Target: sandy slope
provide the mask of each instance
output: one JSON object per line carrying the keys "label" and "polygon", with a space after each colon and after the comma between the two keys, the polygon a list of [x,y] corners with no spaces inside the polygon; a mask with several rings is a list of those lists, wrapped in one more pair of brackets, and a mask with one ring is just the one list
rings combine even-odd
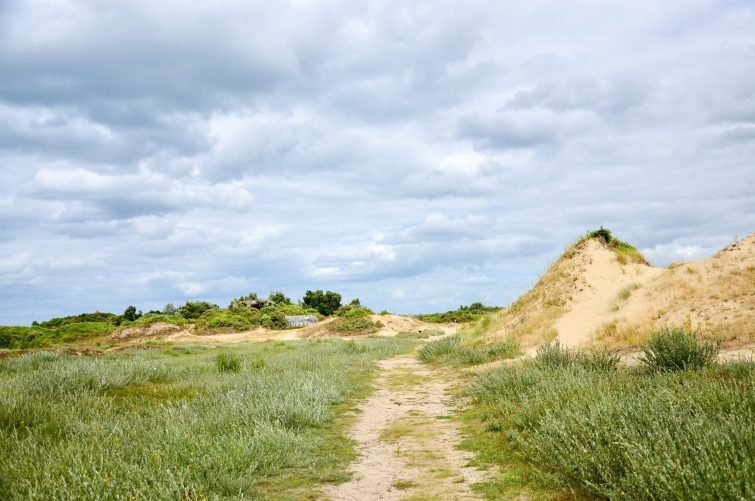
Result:
{"label": "sandy slope", "polygon": [[[185,328],[166,323],[156,323],[150,326],[132,328],[117,332],[111,336],[111,340],[136,344],[143,343],[150,340],[161,340],[176,343],[234,343],[246,341],[289,340],[310,338],[341,337],[332,327],[334,319],[329,318],[314,324],[300,329],[284,330],[272,330],[261,328],[247,331],[199,335],[195,334],[191,326]],[[458,326],[454,324],[435,324],[420,321],[412,317],[407,317],[396,315],[372,315],[373,321],[380,321],[384,326],[371,335],[390,337],[396,336],[400,332],[408,331],[419,332],[430,329],[436,329],[441,330],[448,334],[456,332]],[[348,337],[360,337],[352,335]]]}
{"label": "sandy slope", "polygon": [[570,346],[591,344],[608,348],[623,348],[635,346],[656,330],[664,326],[688,326],[707,335],[721,337],[730,347],[755,344],[755,233],[724,249],[708,259],[661,268],[635,263],[622,264],[614,252],[597,239],[587,240],[568,250],[543,276],[538,283],[511,306],[497,314],[478,330],[477,335],[484,339],[515,338],[527,346],[535,346],[554,338]]}

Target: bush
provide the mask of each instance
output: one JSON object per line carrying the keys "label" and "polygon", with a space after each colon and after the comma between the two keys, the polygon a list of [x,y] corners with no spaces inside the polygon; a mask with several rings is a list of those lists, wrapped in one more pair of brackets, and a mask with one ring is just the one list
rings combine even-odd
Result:
{"label": "bush", "polygon": [[197,319],[208,310],[216,309],[220,306],[204,301],[190,302],[188,301],[178,309],[180,315],[186,319]]}
{"label": "bush", "polygon": [[720,343],[709,340],[703,340],[694,333],[680,328],[665,328],[649,338],[647,345],[642,346],[643,354],[640,359],[641,363],[653,370],[664,372],[669,372],[689,370],[698,370],[714,364],[720,350]]}
{"label": "bush", "polygon": [[207,311],[196,321],[195,328],[198,332],[205,332],[215,330],[224,330],[243,331],[258,328],[261,324],[261,315],[259,311],[251,308],[238,308],[229,310],[221,309],[212,309]]}
{"label": "bush", "polygon": [[285,314],[281,311],[276,310],[268,314],[263,314],[263,318],[262,322],[263,326],[269,329],[276,330],[280,330],[288,328],[288,323],[285,317]]}
{"label": "bush", "polygon": [[241,360],[234,354],[225,352],[221,352],[215,356],[215,364],[218,372],[223,373],[228,373],[239,372],[241,368]]}

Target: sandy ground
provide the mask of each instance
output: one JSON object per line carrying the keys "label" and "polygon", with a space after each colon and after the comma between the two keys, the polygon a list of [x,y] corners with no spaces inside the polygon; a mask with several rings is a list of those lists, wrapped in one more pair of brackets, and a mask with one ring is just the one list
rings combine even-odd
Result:
{"label": "sandy ground", "polygon": [[454,411],[452,403],[445,393],[452,382],[448,376],[424,366],[408,355],[380,362],[380,374],[376,382],[377,391],[359,407],[360,414],[349,435],[357,442],[362,457],[351,466],[352,481],[327,489],[326,494],[332,500],[389,500],[405,498],[420,499],[480,499],[470,488],[471,484],[483,481],[483,473],[467,465],[474,454],[456,449],[461,439],[455,422],[450,418]]}
{"label": "sandy ground", "polygon": [[[196,335],[190,327],[186,328],[166,323],[157,323],[147,327],[137,327],[117,332],[112,335],[112,340],[134,344],[139,344],[151,340],[160,340],[175,343],[236,343],[248,341],[265,341],[270,340],[281,341],[312,338],[340,338],[344,337],[357,338],[361,336],[347,336],[339,335],[332,330],[331,325],[334,319],[329,318],[303,328],[279,331],[262,328],[246,331],[238,332]],[[388,337],[393,337],[402,332],[421,332],[425,330],[441,330],[447,335],[455,333],[459,327],[457,324],[439,324],[423,322],[411,317],[396,315],[373,315],[372,320],[382,322],[383,327],[372,335]]]}
{"label": "sandy ground", "polygon": [[[595,241],[588,241],[583,254],[586,261],[582,277],[584,281],[582,290],[573,300],[568,311],[555,322],[554,326],[558,333],[558,341],[567,346],[577,346],[591,340],[592,334],[597,328],[611,318],[611,308],[615,304],[621,290],[630,286],[640,288],[666,271],[646,265],[630,264],[622,266],[617,263],[615,254]],[[637,307],[646,309],[649,307],[638,302]]]}

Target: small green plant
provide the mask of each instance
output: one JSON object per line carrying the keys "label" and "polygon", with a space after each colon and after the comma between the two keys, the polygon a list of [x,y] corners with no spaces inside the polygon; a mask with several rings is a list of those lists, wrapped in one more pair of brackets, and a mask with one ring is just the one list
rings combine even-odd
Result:
{"label": "small green plant", "polygon": [[663,372],[672,372],[690,370],[697,370],[714,365],[722,343],[710,340],[703,340],[696,333],[680,328],[664,328],[649,338],[647,344],[642,347],[643,354],[640,359],[641,363],[653,370]]}
{"label": "small green plant", "polygon": [[241,368],[241,361],[239,357],[231,353],[222,352],[215,356],[215,364],[218,372],[223,373],[232,373],[239,372]]}

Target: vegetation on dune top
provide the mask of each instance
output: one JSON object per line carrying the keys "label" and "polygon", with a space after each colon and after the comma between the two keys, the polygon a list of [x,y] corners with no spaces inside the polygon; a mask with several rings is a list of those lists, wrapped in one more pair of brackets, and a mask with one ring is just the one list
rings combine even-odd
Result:
{"label": "vegetation on dune top", "polygon": [[467,306],[462,305],[455,310],[451,310],[444,313],[440,313],[420,314],[415,316],[418,320],[434,323],[465,323],[477,320],[485,314],[499,311],[502,308],[495,306],[486,306],[479,302],[475,302]]}
{"label": "vegetation on dune top", "polygon": [[601,226],[598,230],[590,231],[574,245],[576,246],[588,240],[593,239],[600,241],[616,253],[618,261],[622,264],[636,263],[639,264],[649,264],[642,254],[635,247],[628,243],[615,238],[609,229],[604,228]]}

